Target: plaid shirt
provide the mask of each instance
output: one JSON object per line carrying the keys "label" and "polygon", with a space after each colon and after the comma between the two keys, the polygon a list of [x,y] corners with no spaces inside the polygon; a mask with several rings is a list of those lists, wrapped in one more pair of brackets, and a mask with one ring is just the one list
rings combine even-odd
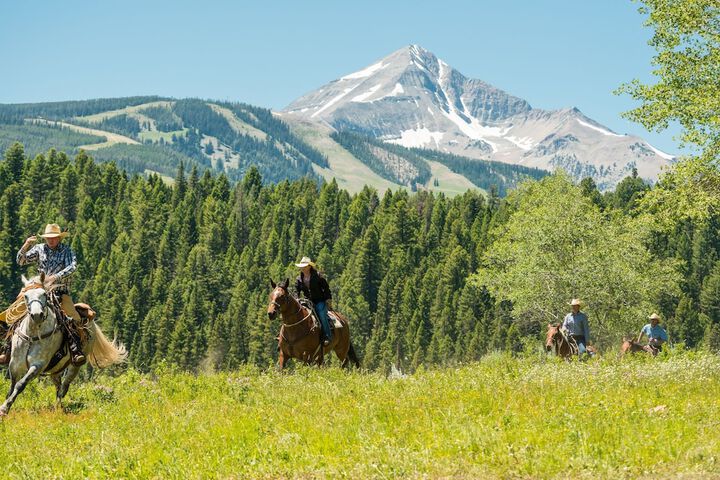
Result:
{"label": "plaid shirt", "polygon": [[63,285],[68,288],[69,282],[69,278],[75,271],[77,267],[77,263],[76,256],[69,246],[60,243],[57,248],[53,250],[46,244],[39,244],[34,246],[25,252],[21,249],[17,254],[17,263],[22,266],[37,262],[39,272],[44,272],[46,276],[55,275],[57,279],[56,284]]}

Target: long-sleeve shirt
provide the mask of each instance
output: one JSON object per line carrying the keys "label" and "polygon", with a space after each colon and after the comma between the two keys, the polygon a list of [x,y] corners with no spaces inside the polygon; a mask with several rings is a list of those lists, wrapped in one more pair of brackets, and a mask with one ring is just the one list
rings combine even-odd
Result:
{"label": "long-sleeve shirt", "polygon": [[61,242],[55,249],[51,249],[47,244],[39,244],[34,246],[25,252],[21,249],[17,254],[16,261],[21,266],[37,263],[39,272],[44,272],[46,276],[53,275],[56,277],[56,283],[67,287],[69,283],[69,277],[74,273],[77,268],[77,263],[76,256],[70,247]]}
{"label": "long-sleeve shirt", "polygon": [[658,339],[663,341],[667,341],[668,337],[666,331],[659,324],[654,327],[649,323],[642,328],[642,333],[646,335],[649,340]]}
{"label": "long-sleeve shirt", "polygon": [[323,302],[333,299],[327,280],[321,275],[317,271],[313,270],[310,275],[309,279],[304,276],[301,271],[296,280],[296,290],[298,298],[302,293],[314,303]]}
{"label": "long-sleeve shirt", "polygon": [[570,334],[576,336],[584,336],[586,342],[590,342],[590,333],[589,329],[588,318],[586,314],[582,312],[578,312],[577,314],[569,313],[565,316],[562,326],[567,329]]}

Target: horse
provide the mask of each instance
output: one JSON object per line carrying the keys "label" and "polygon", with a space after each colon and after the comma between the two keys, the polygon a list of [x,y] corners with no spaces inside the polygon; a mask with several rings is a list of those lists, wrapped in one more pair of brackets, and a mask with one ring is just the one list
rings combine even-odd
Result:
{"label": "horse", "polygon": [[349,323],[346,317],[337,312],[330,312],[340,320],[342,327],[335,329],[331,343],[323,348],[320,337],[321,328],[313,319],[312,309],[302,305],[299,300],[288,292],[289,278],[282,283],[277,286],[271,279],[270,283],[273,289],[269,296],[267,314],[270,320],[275,320],[279,311],[281,319],[281,326],[278,338],[278,369],[282,370],[290,358],[298,359],[309,365],[313,362],[322,366],[325,354],[334,351],[344,369],[352,362],[357,369],[361,366],[350,339]]}
{"label": "horse", "polygon": [[[56,388],[57,405],[62,407],[62,401],[67,393],[71,383],[79,373],[80,367],[72,364],[69,349],[63,349],[64,338],[63,327],[58,320],[55,310],[49,303],[49,296],[53,295],[52,288],[44,286],[45,274],[28,280],[22,275],[24,299],[28,311],[19,321],[12,334],[12,349],[8,370],[10,375],[11,385],[5,401],[0,407],[0,418],[6,416],[18,396],[33,379],[40,375],[49,375]],[[95,368],[103,368],[125,361],[127,354],[124,346],[108,340],[92,319],[88,319],[87,336],[83,352]]]}
{"label": "horse", "polygon": [[650,345],[643,345],[636,341],[631,337],[623,337],[623,341],[620,350],[620,358],[629,353],[636,353],[641,352],[650,354],[655,357],[659,352],[659,349],[652,348]]}
{"label": "horse", "polygon": [[578,355],[578,347],[572,338],[562,332],[559,323],[552,324],[548,322],[548,327],[545,346],[546,352],[554,351],[555,355],[567,359],[574,355]]}

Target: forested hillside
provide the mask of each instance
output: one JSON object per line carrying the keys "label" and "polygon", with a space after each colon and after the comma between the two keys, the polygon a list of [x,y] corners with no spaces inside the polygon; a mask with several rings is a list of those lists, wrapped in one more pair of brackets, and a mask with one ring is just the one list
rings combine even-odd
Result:
{"label": "forested hillside", "polygon": [[30,157],[54,148],[75,155],[82,149],[91,151],[98,162],[112,161],[129,173],[174,175],[181,163],[188,169],[195,165],[201,175],[206,169],[216,173],[223,172],[231,184],[237,183],[253,165],[268,183],[311,177],[317,180],[337,178],[340,185],[357,193],[366,184],[382,190],[396,188],[441,190],[453,195],[474,187],[488,191],[493,188],[502,196],[525,178],[539,178],[548,172],[515,165],[477,160],[434,152],[408,148],[345,132],[337,132],[332,136],[316,124],[300,133],[286,122],[287,118],[263,108],[244,103],[195,99],[177,99],[149,96],[30,104],[0,104],[0,151],[5,151],[15,140],[23,143]]}
{"label": "forested hillside", "polygon": [[100,325],[130,348],[130,363],[145,370],[163,360],[191,370],[203,367],[232,368],[245,362],[266,366],[275,358],[278,323],[269,321],[266,312],[270,283],[298,273],[292,264],[305,254],[313,257],[330,280],[336,307],[352,319],[352,338],[366,367],[386,369],[391,363],[410,370],[422,364],[446,364],[476,359],[490,350],[537,348],[546,322],[565,313],[567,298],[583,297],[597,343],[606,349],[617,343],[621,334],[639,329],[652,309],[662,313],[673,342],[717,347],[720,321],[720,217],[701,223],[686,221],[667,233],[652,230],[652,218],[635,210],[633,204],[648,188],[638,178],[628,177],[615,192],[601,196],[590,180],[577,187],[561,174],[528,183],[504,200],[471,191],[451,199],[428,192],[388,192],[380,197],[369,187],[353,197],[332,182],[320,186],[309,178],[265,184],[258,170],[252,167],[234,188],[225,174],[178,170],[172,187],[156,177],[129,176],[112,163],[97,164],[84,152],[73,158],[54,151],[28,159],[19,143],[7,150],[0,166],[0,283],[3,302],[10,303],[20,287],[20,268],[13,261],[26,236],[39,233],[47,222],[58,222],[72,232],[68,240],[77,254],[80,266],[74,277],[74,298],[92,303],[100,313]]}

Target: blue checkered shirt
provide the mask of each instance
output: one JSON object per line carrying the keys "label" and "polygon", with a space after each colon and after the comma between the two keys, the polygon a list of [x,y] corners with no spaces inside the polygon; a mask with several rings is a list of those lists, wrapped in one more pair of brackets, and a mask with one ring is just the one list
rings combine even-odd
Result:
{"label": "blue checkered shirt", "polygon": [[37,262],[39,272],[44,272],[46,276],[52,275],[56,275],[56,284],[63,285],[67,288],[69,285],[69,277],[74,273],[77,268],[77,263],[76,256],[70,247],[61,242],[56,249],[52,249],[46,244],[39,244],[34,246],[24,253],[22,249],[17,253],[17,263],[22,266]]}

